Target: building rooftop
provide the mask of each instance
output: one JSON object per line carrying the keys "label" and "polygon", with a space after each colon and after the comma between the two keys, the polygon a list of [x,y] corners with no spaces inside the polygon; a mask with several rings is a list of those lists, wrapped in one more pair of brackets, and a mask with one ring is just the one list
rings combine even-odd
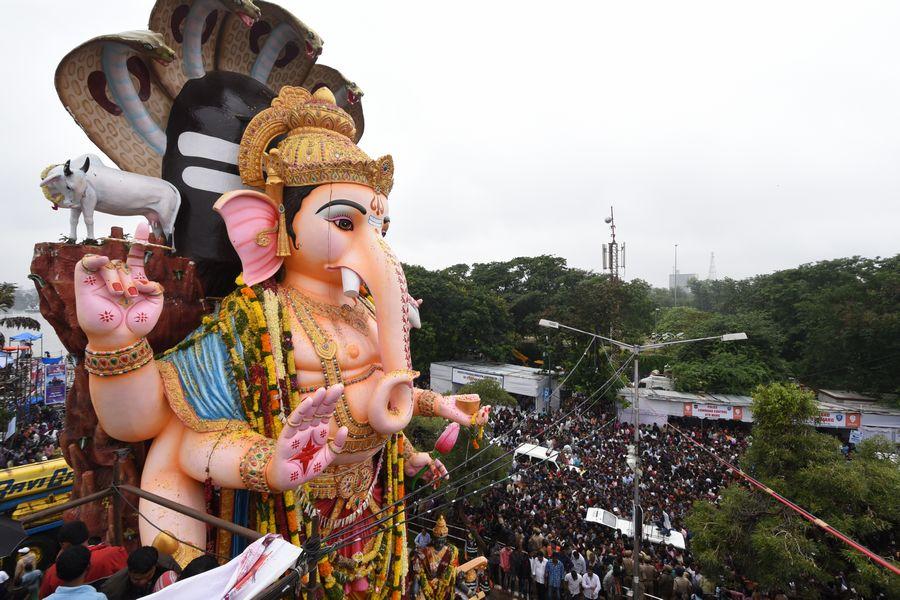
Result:
{"label": "building rooftop", "polygon": [[820,389],[818,392],[839,401],[848,401],[846,400],[860,401],[875,402],[876,398],[869,397],[855,391],[841,390],[832,390]]}
{"label": "building rooftop", "polygon": [[523,377],[538,380],[547,378],[546,371],[539,368],[518,365],[499,363],[469,362],[459,361],[442,361],[433,363],[431,365],[440,365],[448,367],[473,371],[481,373],[499,376],[508,376]]}
{"label": "building rooftop", "polygon": [[[668,390],[641,388],[641,398],[663,401],[700,403],[736,406],[749,406],[753,397],[739,395],[677,392]],[[824,399],[819,395],[817,402],[820,410],[838,412],[858,412],[862,413],[886,415],[894,417],[900,417],[900,408],[894,408],[878,403],[873,399],[832,401]],[[632,397],[633,392],[631,387],[619,389],[619,395],[626,398]],[[857,397],[867,398],[853,392],[844,392]]]}
{"label": "building rooftop", "polygon": [[[685,402],[715,404],[735,406],[749,406],[753,398],[749,396],[724,394],[692,393],[682,392],[671,390],[641,388],[641,398],[674,402]],[[631,387],[619,389],[619,395],[626,397],[630,397],[634,394]]]}

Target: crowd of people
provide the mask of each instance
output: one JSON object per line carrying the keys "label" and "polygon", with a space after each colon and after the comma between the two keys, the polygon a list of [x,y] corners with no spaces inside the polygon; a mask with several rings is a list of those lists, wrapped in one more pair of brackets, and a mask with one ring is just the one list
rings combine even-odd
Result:
{"label": "crowd of people", "polygon": [[14,434],[0,442],[0,465],[8,468],[46,460],[61,455],[58,438],[63,425],[61,411],[50,407],[33,407],[29,424],[20,426]]}
{"label": "crowd of people", "polygon": [[[603,414],[573,414],[557,424],[558,415],[534,414],[515,409],[501,409],[492,416],[494,434],[508,450],[526,441],[559,451],[558,467],[547,463],[525,465],[521,456],[513,463],[514,476],[504,484],[486,490],[478,505],[465,507],[483,538],[492,544],[489,558],[494,580],[515,596],[543,600],[567,595],[574,598],[622,598],[624,587],[631,587],[635,568],[646,592],[666,599],[729,597],[721,583],[705,576],[687,551],[672,544],[643,543],[640,557],[633,557],[631,538],[623,537],[617,530],[585,520],[588,507],[602,508],[628,521],[632,520],[633,474],[626,462],[629,444],[633,443],[634,427]],[[640,484],[645,524],[656,525],[664,535],[678,531],[689,541],[684,518],[695,499],[718,500],[720,490],[734,476],[711,456],[699,450],[671,426],[641,425],[640,450],[643,475]],[[728,461],[735,461],[747,446],[749,430],[745,424],[727,421],[680,422],[677,428]],[[753,593],[749,586],[735,594]]]}
{"label": "crowd of people", "polygon": [[84,522],[75,520],[64,524],[57,533],[60,549],[54,563],[44,572],[37,568],[37,557],[28,547],[20,549],[13,578],[0,570],[0,600],[10,599],[33,600],[43,599],[58,600],[78,599],[89,600],[132,600],[152,594],[176,582],[218,567],[216,557],[202,554],[181,569],[172,557],[151,546],[134,546],[130,551],[122,546],[109,545],[91,537]]}

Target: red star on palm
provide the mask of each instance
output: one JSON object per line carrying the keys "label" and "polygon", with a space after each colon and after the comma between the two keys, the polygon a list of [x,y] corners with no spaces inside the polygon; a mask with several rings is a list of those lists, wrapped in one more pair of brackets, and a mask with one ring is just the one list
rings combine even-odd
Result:
{"label": "red star on palm", "polygon": [[314,457],[321,447],[314,445],[311,436],[310,438],[305,446],[301,449],[299,453],[294,456],[292,460],[299,461],[303,466],[305,472],[308,468],[308,464]]}

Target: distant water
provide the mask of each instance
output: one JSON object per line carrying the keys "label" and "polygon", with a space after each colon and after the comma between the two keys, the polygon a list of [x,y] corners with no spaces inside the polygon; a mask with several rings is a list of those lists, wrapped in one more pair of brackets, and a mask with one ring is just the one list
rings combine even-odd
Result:
{"label": "distant water", "polygon": [[[39,333],[43,335],[43,339],[35,341],[33,345],[33,351],[36,356],[41,350],[41,344],[43,341],[43,351],[49,351],[52,356],[59,356],[65,353],[65,349],[54,329],[39,312],[31,312],[14,310],[7,313],[0,313],[0,317],[22,316],[34,319],[40,323],[41,327],[40,331],[33,333]],[[29,330],[0,327],[7,341],[7,345],[10,345],[9,338],[13,335]]]}

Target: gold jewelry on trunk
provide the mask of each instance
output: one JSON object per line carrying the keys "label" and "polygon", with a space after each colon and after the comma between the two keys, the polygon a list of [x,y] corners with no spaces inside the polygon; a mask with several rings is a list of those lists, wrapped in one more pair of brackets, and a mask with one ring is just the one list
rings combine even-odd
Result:
{"label": "gold jewelry on trunk", "polygon": [[434,391],[426,390],[419,395],[417,399],[417,403],[419,411],[419,415],[428,417],[432,416],[436,416],[436,402],[439,396]]}
{"label": "gold jewelry on trunk", "polygon": [[84,367],[90,374],[101,377],[120,375],[139,369],[148,363],[153,359],[153,352],[146,338],[142,338],[128,346],[117,350],[109,351],[96,351],[85,349]]}

